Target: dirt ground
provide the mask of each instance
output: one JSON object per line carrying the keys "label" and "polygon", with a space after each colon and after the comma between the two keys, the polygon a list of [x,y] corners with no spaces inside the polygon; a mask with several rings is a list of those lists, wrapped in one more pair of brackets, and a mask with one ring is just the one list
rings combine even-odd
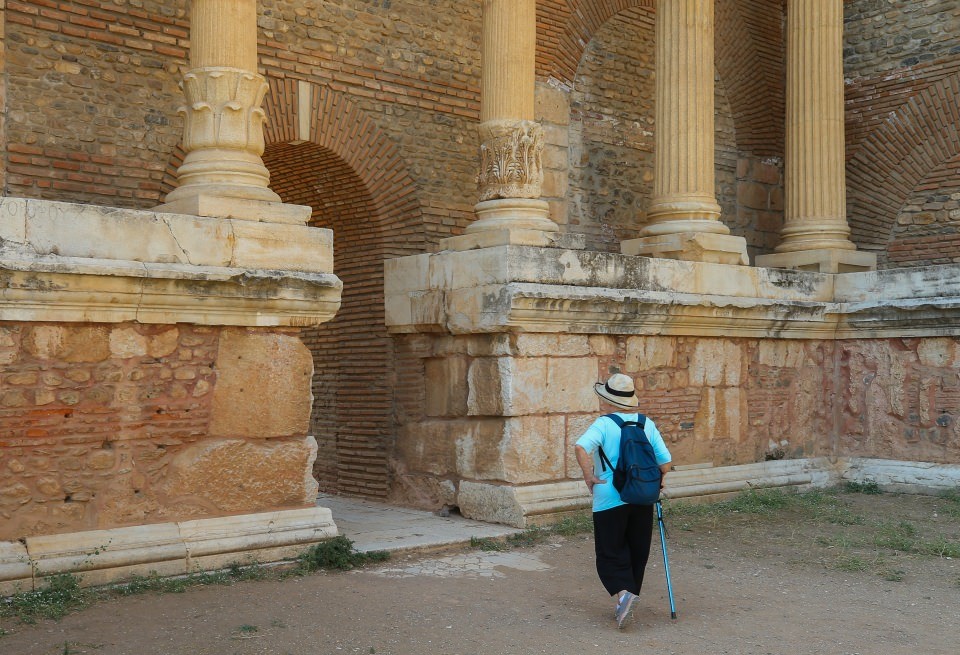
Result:
{"label": "dirt ground", "polygon": [[108,655],[460,654],[555,654],[624,653],[782,655],[956,655],[960,650],[960,562],[942,555],[960,546],[960,514],[955,500],[884,495],[840,494],[823,502],[782,508],[717,512],[695,508],[670,513],[669,554],[679,619],[671,622],[660,550],[655,545],[638,607],[623,631],[616,630],[612,605],[595,577],[592,535],[551,536],[538,545],[495,552],[472,549],[393,557],[389,562],[358,571],[194,588],[178,594],[148,594],[105,601],[58,621],[24,625],[13,619],[2,619],[1,655],[99,654]]}

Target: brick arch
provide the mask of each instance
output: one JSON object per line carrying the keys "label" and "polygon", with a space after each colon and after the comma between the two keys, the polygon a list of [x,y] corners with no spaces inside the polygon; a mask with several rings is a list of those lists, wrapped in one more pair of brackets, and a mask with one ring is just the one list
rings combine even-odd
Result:
{"label": "brick arch", "polygon": [[[752,0],[716,0],[716,68],[726,87],[736,126],[738,148],[743,152],[761,156],[782,156],[784,139],[784,77],[782,63],[782,2],[756,2]],[[538,27],[537,76],[543,79],[551,79],[571,87],[587,45],[595,33],[616,14],[629,8],[655,8],[656,0],[540,0],[537,9]]]}
{"label": "brick arch", "polygon": [[930,172],[945,165],[960,153],[960,106],[949,100],[960,95],[960,74],[954,74],[926,87],[888,115],[886,120],[866,136],[847,163],[847,208],[852,240],[862,249],[884,252],[889,247],[898,215],[912,193]]}
{"label": "brick arch", "polygon": [[[323,491],[382,498],[389,494],[389,458],[396,430],[393,407],[395,390],[393,343],[386,331],[384,313],[384,259],[425,251],[424,230],[417,189],[395,144],[362,111],[333,89],[286,79],[272,79],[270,95],[264,105],[268,120],[264,161],[271,173],[271,186],[285,202],[312,206],[311,225],[334,230],[334,270],[344,283],[341,309],[329,324],[302,331],[302,338],[314,355],[315,371],[313,382],[314,405],[310,432],[316,436],[321,451],[314,470]],[[305,117],[297,113],[309,107]]]}
{"label": "brick arch", "polygon": [[[375,211],[369,219],[378,222],[384,232],[384,257],[394,257],[424,252],[426,244],[421,208],[416,184],[406,170],[406,164],[398,147],[377,125],[373,120],[342,94],[324,85],[305,84],[293,79],[270,79],[270,91],[264,103],[268,121],[265,133],[266,144],[308,141],[335,153],[365,184]],[[302,126],[296,109],[301,106],[311,106],[310,120]],[[304,105],[300,96],[302,90],[308,91],[310,104]],[[310,134],[299,134],[305,127]]]}

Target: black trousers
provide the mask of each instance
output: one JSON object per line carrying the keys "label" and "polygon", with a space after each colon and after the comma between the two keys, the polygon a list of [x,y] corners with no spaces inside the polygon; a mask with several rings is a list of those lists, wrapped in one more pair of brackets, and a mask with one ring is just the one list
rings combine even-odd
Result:
{"label": "black trousers", "polygon": [[601,581],[608,593],[612,595],[624,590],[638,595],[642,585],[645,569],[650,552],[653,526],[653,505],[628,505],[593,513],[596,559],[596,568]]}

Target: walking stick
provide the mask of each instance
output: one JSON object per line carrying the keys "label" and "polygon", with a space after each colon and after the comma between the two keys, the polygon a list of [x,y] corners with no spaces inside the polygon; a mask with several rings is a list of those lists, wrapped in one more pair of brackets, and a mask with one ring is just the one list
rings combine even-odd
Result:
{"label": "walking stick", "polygon": [[671,619],[676,620],[677,616],[674,600],[667,552],[665,532],[665,527],[661,502],[658,500],[656,503],[657,516],[659,528],[662,551],[671,613]]}

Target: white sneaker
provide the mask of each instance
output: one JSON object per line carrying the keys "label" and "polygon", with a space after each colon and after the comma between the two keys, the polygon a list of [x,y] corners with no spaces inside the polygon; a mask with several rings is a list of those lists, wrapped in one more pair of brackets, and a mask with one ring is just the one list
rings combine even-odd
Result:
{"label": "white sneaker", "polygon": [[618,602],[616,610],[616,617],[618,629],[622,628],[625,622],[631,613],[633,602],[638,597],[630,592],[625,592]]}

